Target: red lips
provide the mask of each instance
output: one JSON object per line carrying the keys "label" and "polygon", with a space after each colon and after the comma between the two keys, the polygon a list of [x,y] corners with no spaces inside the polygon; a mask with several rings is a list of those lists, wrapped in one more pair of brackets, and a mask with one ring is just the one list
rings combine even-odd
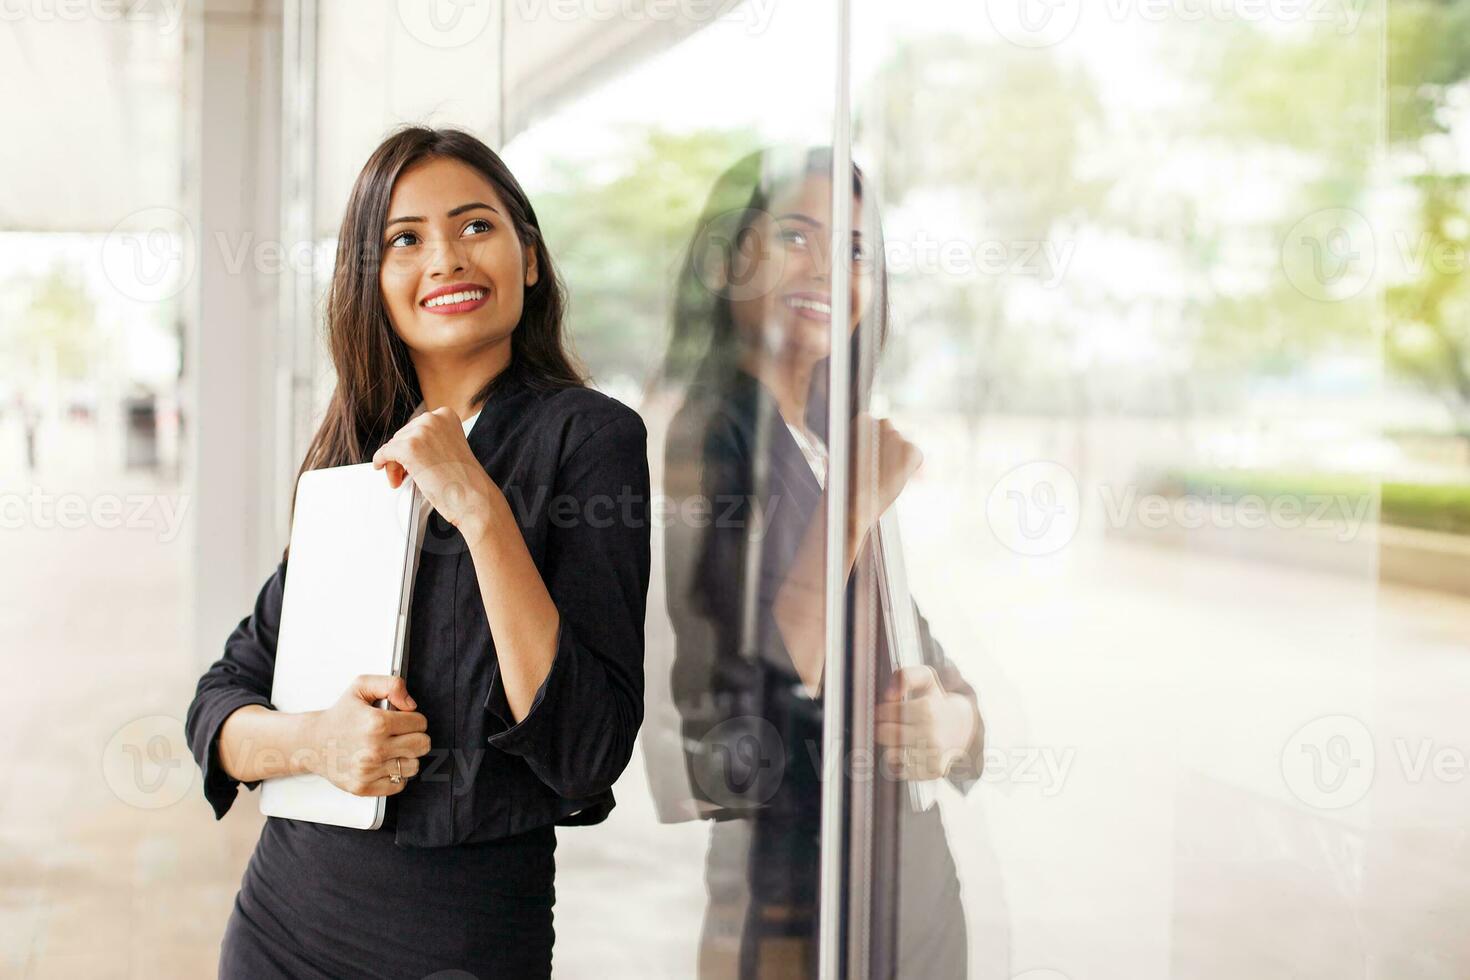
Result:
{"label": "red lips", "polygon": [[[488,287],[472,283],[454,283],[436,288],[420,299],[419,305],[428,312],[443,315],[465,313],[479,308],[487,302],[490,292]],[[429,301],[456,294],[465,294],[459,301],[429,306]]]}

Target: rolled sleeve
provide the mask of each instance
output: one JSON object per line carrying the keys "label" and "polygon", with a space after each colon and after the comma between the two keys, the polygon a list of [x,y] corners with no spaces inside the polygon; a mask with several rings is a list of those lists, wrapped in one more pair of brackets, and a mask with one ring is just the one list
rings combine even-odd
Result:
{"label": "rolled sleeve", "polygon": [[[218,820],[229,810],[237,796],[240,783],[224,770],[218,759],[218,737],[224,722],[237,709],[254,703],[272,708],[270,699],[285,573],[284,560],[261,589],[251,614],[240,621],[227,639],[223,656],[208,668],[198,683],[194,698],[186,714],[185,731],[192,753],[202,773],[204,794]],[[260,781],[245,782],[246,789],[255,790]]]}
{"label": "rolled sleeve", "polygon": [[628,764],[643,714],[644,613],[650,570],[649,479],[646,426],[630,410],[594,432],[560,465],[556,493],[576,498],[580,517],[566,526],[551,526],[542,576],[558,612],[559,624],[552,664],[524,718],[514,722],[497,668],[492,676],[483,706],[508,727],[487,739],[493,747],[522,758],[541,781],[565,799],[585,799],[609,789]]}
{"label": "rolled sleeve", "polygon": [[520,754],[537,739],[549,737],[542,720],[550,718],[553,712],[540,712],[539,709],[546,697],[548,689],[558,688],[565,673],[560,667],[566,660],[562,651],[565,634],[564,624],[559,620],[552,665],[546,677],[538,688],[526,716],[519,722],[515,721],[497,668],[493,674],[485,706],[506,728],[489,739],[491,744],[504,751]]}

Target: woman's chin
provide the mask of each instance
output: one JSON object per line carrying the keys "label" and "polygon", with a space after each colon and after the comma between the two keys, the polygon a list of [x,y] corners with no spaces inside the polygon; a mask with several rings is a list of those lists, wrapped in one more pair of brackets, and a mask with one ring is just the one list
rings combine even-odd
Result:
{"label": "woman's chin", "polygon": [[790,354],[818,358],[827,356],[830,350],[830,328],[829,323],[807,318],[790,315],[783,318],[780,324],[781,347]]}
{"label": "woman's chin", "polygon": [[445,317],[432,316],[420,317],[414,343],[409,343],[414,349],[434,353],[446,353],[476,348],[503,338],[512,332],[482,318],[466,315]]}
{"label": "woman's chin", "polygon": [[826,324],[803,323],[801,330],[796,334],[797,346],[804,357],[814,360],[819,360],[828,357],[831,351],[830,335]]}

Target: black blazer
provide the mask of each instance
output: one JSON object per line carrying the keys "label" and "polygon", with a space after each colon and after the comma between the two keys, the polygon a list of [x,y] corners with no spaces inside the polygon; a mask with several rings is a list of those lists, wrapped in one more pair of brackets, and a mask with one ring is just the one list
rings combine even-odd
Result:
{"label": "black blazer", "polygon": [[[413,594],[407,658],[407,686],[427,722],[432,748],[402,792],[388,798],[388,822],[399,845],[429,847],[496,839],[547,824],[591,824],[603,821],[615,803],[611,789],[630,757],[643,714],[644,613],[650,566],[649,480],[646,427],[637,413],[615,400],[584,387],[544,394],[508,378],[487,400],[467,437],[472,451],[507,497],[561,619],[555,658],[529,712],[517,725],[509,710],[471,556],[460,532],[433,512]],[[230,712],[246,704],[268,705],[287,562],[282,562],[261,589],[252,613],[226,639],[224,654],[202,676],[186,719],[186,734],[204,777],[204,792],[219,819],[230,808],[239,784],[221,769],[217,756],[217,733]]]}

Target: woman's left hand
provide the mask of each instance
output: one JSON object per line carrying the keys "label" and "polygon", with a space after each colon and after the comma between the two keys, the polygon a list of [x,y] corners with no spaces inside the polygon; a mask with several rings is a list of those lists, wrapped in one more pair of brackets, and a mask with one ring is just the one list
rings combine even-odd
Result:
{"label": "woman's left hand", "polygon": [[901,772],[904,779],[923,780],[942,778],[969,747],[979,720],[977,710],[967,697],[944,691],[936,670],[926,665],[900,668],[890,679],[884,701],[876,706],[876,743],[885,748],[886,772]]}
{"label": "woman's left hand", "polygon": [[428,502],[441,517],[467,535],[470,528],[483,525],[487,520],[499,489],[469,448],[461,421],[451,409],[442,407],[413,417],[373,455],[372,462],[375,469],[386,469],[391,486],[398,488],[406,477],[411,479]]}

